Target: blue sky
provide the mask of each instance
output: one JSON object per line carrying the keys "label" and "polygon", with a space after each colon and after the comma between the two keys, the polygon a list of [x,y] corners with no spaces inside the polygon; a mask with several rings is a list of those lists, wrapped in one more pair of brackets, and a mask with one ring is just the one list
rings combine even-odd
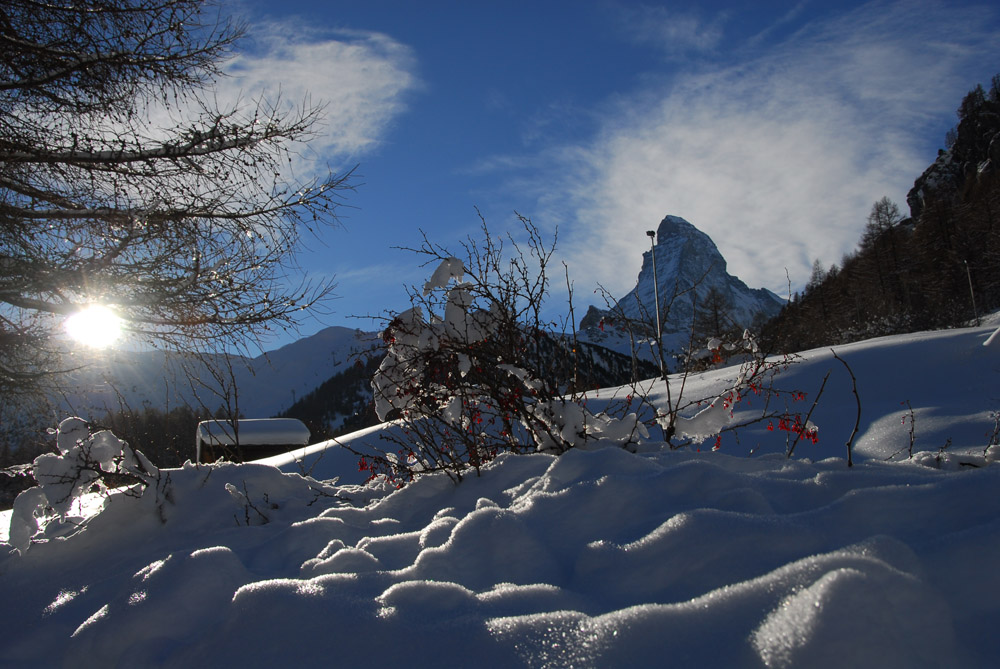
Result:
{"label": "blue sky", "polygon": [[[323,164],[339,170],[358,164],[358,191],[348,194],[342,227],[310,240],[300,262],[311,276],[336,275],[338,297],[326,313],[304,321],[301,335],[332,325],[372,328],[372,321],[350,318],[406,307],[405,285],[422,283],[427,273],[413,255],[391,247],[420,245],[420,228],[434,241],[452,248],[477,229],[479,207],[494,233],[515,230],[515,209],[549,232],[559,230],[559,260],[568,263],[579,315],[588,303],[601,304],[593,292],[599,283],[619,297],[634,285],[650,230],[667,214],[681,215],[714,238],[733,272],[749,284],[787,294],[786,269],[794,290],[805,284],[815,257],[829,265],[854,248],[872,203],[886,195],[903,206],[911,182],[933,161],[965,92],[1000,71],[1000,11],[989,3],[956,1],[850,2],[648,2],[505,2],[242,0],[227,6],[249,21],[252,35],[230,67],[227,91],[281,90],[282,98],[327,103],[326,125],[302,154],[301,173]],[[562,265],[557,266],[552,301],[562,314]]]}

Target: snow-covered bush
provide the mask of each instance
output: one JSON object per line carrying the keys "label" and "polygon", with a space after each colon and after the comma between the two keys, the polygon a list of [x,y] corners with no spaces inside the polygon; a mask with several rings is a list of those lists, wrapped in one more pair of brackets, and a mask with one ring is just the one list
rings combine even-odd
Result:
{"label": "snow-covered bush", "polygon": [[634,414],[620,418],[590,413],[550,374],[555,324],[543,321],[542,306],[548,290],[547,266],[555,245],[546,245],[531,220],[521,218],[527,242],[520,243],[508,235],[509,250],[483,226],[484,240],[464,243],[465,261],[426,240],[418,251],[437,267],[420,292],[411,293],[412,308],[392,318],[382,333],[388,352],[372,382],[376,412],[381,420],[400,420],[405,437],[392,440],[399,450],[361,459],[361,467],[376,476],[382,474],[402,484],[419,472],[444,471],[457,480],[468,467],[476,470],[501,452],[562,452],[600,438],[627,444],[646,431]]}
{"label": "snow-covered bush", "polygon": [[159,470],[143,454],[107,430],[95,429],[80,417],[63,419],[56,432],[57,452],[37,457],[31,467],[38,485],[21,493],[13,504],[8,543],[23,556],[33,543],[74,537],[86,529],[97,538],[121,522],[158,528],[168,524],[219,529],[225,527],[259,525],[300,513],[304,507],[347,502],[335,487],[336,479],[321,483],[309,477],[283,473],[270,465],[221,463],[204,466],[187,462],[180,468]]}
{"label": "snow-covered bush", "polygon": [[[799,390],[785,390],[775,386],[775,379],[780,372],[796,361],[792,356],[769,357],[762,351],[754,334],[747,330],[735,341],[723,341],[714,337],[707,342],[705,351],[719,362],[723,359],[716,353],[721,349],[726,349],[728,359],[743,356],[736,377],[725,391],[712,398],[685,398],[683,385],[691,368],[685,368],[680,374],[679,392],[675,395],[668,388],[666,406],[657,407],[657,421],[671,447],[702,443],[713,437],[717,448],[723,433],[737,430],[750,424],[766,422],[769,431],[779,430],[788,433],[788,455],[792,453],[797,442],[803,439],[816,443],[820,429],[810,420],[810,415],[791,410],[790,405],[806,400],[806,393]],[[736,409],[749,398],[760,398],[759,410],[734,421]]]}
{"label": "snow-covered bush", "polygon": [[107,430],[91,431],[89,424],[83,418],[71,417],[63,420],[56,431],[56,443],[59,453],[46,453],[35,458],[31,470],[38,485],[22,492],[14,501],[10,527],[10,544],[22,552],[28,547],[31,537],[50,523],[65,523],[78,508],[84,495],[90,492],[106,492],[105,477],[110,474],[124,475],[125,479],[142,488],[153,486],[159,489],[161,482],[160,471],[141,452],[136,450]]}
{"label": "snow-covered bush", "polygon": [[[626,316],[616,300],[603,288],[599,291],[606,302],[607,314],[596,323],[603,336],[626,337],[634,361],[642,357],[660,360],[663,373],[663,392],[654,392],[649,382],[641,382],[635,374],[625,406],[638,409],[642,416],[654,415],[654,419],[646,422],[648,426],[659,425],[662,429],[663,447],[674,449],[688,447],[699,448],[707,441],[714,441],[713,450],[718,450],[724,433],[737,433],[751,425],[764,423],[768,430],[785,434],[786,454],[790,457],[801,440],[817,443],[820,429],[810,420],[810,411],[803,412],[800,408],[807,395],[803,390],[782,388],[776,384],[776,377],[798,359],[793,355],[768,355],[754,331],[740,327],[725,314],[709,320],[717,321],[715,328],[700,327],[697,310],[691,321],[687,341],[682,350],[668,350],[657,325],[669,317],[676,301],[701,288],[704,275],[687,286],[676,285],[661,296],[659,318],[641,302],[636,303],[637,317]],[[690,377],[718,367],[734,367],[737,375],[725,388],[708,396],[691,393],[687,383]],[[666,365],[669,358],[675,365],[669,375]],[[668,339],[677,345],[676,333]],[[813,399],[818,400],[821,390]]]}

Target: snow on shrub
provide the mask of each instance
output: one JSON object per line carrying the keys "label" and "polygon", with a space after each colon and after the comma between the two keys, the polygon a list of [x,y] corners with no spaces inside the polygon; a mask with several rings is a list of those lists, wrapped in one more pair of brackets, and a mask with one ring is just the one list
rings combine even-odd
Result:
{"label": "snow on shrub", "polygon": [[420,472],[444,471],[457,480],[467,468],[477,469],[501,452],[561,452],[598,440],[623,445],[649,435],[635,414],[619,417],[589,412],[573,394],[566,395],[544,370],[546,356],[551,357],[553,324],[541,321],[541,306],[547,290],[546,265],[554,247],[545,247],[530,220],[521,218],[529,241],[526,249],[510,238],[511,253],[484,228],[485,241],[467,243],[468,262],[427,242],[419,251],[438,264],[420,293],[411,293],[412,307],[391,319],[382,333],[387,353],[372,382],[376,414],[383,420],[398,420],[403,428],[403,438],[388,437],[399,449],[361,458],[360,467],[374,478],[384,475],[400,485]]}
{"label": "snow on shrub", "polygon": [[42,454],[33,460],[32,473],[39,486],[22,492],[14,501],[10,529],[10,544],[23,552],[28,546],[32,536],[51,522],[65,523],[74,509],[78,509],[83,496],[90,492],[108,492],[103,479],[103,474],[125,474],[143,486],[156,485],[160,478],[158,469],[140,452],[135,450],[108,430],[101,430],[91,433],[89,424],[79,416],[63,419],[56,431],[56,443],[59,453]]}
{"label": "snow on shrub", "polygon": [[[713,450],[719,450],[723,433],[735,431],[755,423],[765,423],[768,431],[780,430],[788,434],[787,455],[791,455],[795,444],[802,439],[814,443],[819,439],[819,427],[810,420],[811,411],[804,416],[799,412],[790,411],[789,404],[806,400],[806,393],[798,390],[783,390],[775,386],[775,377],[796,361],[790,356],[768,358],[759,347],[756,337],[748,330],[744,330],[741,341],[725,342],[715,336],[707,341],[708,353],[724,348],[731,352],[743,352],[743,360],[738,369],[737,376],[723,392],[710,399],[684,400],[684,380],[690,371],[681,372],[680,395],[675,397],[667,392],[667,407],[657,407],[656,419],[672,448],[690,445],[697,446],[710,439],[714,439]],[[737,407],[755,397],[760,397],[762,401],[760,410],[736,419]],[[813,408],[822,393],[822,387],[815,399]],[[780,400],[779,407],[772,406],[773,400]]]}
{"label": "snow on shrub", "polygon": [[[322,483],[293,474],[284,474],[270,466],[247,464],[196,465],[189,462],[179,469],[160,470],[140,452],[107,430],[93,431],[85,420],[73,416],[62,421],[55,434],[59,453],[44,454],[35,458],[32,468],[38,486],[24,491],[14,500],[8,542],[23,555],[33,541],[71,536],[94,523],[109,525],[140,522],[143,518],[157,526],[174,519],[191,527],[206,526],[260,525],[289,512],[288,506],[294,504],[309,506],[318,500],[342,501],[334,482]],[[105,479],[109,475],[119,475],[114,488],[110,488]],[[84,508],[87,504],[100,506],[99,512]]]}

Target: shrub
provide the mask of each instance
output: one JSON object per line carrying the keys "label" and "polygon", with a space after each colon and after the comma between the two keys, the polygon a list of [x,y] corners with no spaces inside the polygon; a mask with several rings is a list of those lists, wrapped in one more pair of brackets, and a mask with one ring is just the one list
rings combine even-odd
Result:
{"label": "shrub", "polygon": [[376,411],[380,420],[398,420],[404,437],[389,437],[398,450],[361,458],[361,468],[401,484],[419,472],[444,471],[457,480],[470,468],[476,471],[500,452],[563,452],[593,439],[610,438],[625,444],[646,432],[634,413],[618,418],[585,410],[576,391],[561,385],[553,371],[558,346],[555,324],[543,319],[543,304],[549,288],[547,268],[556,244],[545,244],[537,228],[526,218],[520,217],[526,241],[493,237],[483,223],[483,241],[468,240],[464,245],[465,260],[425,240],[418,252],[437,266],[421,291],[411,291],[411,308],[389,320],[382,334],[388,351],[372,381]]}

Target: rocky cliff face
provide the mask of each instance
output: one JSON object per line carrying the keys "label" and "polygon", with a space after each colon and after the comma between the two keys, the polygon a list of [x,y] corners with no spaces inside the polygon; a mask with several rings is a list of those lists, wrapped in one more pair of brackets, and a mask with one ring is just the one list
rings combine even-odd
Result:
{"label": "rocky cliff face", "polygon": [[988,94],[982,86],[977,86],[966,95],[958,110],[959,122],[954,130],[948,150],[939,151],[938,157],[915,182],[907,197],[912,219],[919,219],[928,202],[935,201],[948,207],[961,201],[973,190],[987,180],[1000,167],[1000,75],[994,75]]}
{"label": "rocky cliff face", "polygon": [[689,333],[697,304],[704,304],[708,294],[714,289],[727,302],[727,315],[739,326],[750,326],[760,314],[768,318],[779,311],[784,301],[767,289],[751,289],[744,282],[728,273],[726,262],[711,238],[683,218],[667,215],[658,226],[654,249],[645,252],[636,287],[618,301],[609,312],[591,308],[581,325],[582,330],[597,326],[601,319],[622,317],[649,324],[655,324],[655,309],[653,255],[656,261],[656,276],[665,335]]}
{"label": "rocky cliff face", "polygon": [[913,188],[907,193],[907,201],[912,218],[916,219],[920,217],[928,201],[935,199],[941,200],[943,204],[951,205],[961,201],[963,193],[972,185],[982,181],[986,175],[994,173],[1000,164],[1000,131],[994,129],[993,134],[984,134],[980,142],[982,146],[978,152],[968,149],[963,153],[954,149],[940,151],[936,160],[915,180]]}

